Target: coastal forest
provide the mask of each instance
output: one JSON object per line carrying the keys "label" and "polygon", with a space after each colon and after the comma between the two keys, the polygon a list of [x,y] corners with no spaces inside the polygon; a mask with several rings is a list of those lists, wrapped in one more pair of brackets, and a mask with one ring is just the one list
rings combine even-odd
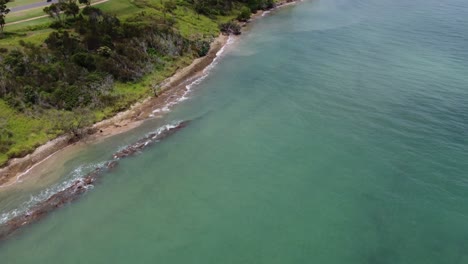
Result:
{"label": "coastal forest", "polygon": [[127,108],[138,100],[151,95],[158,95],[155,85],[171,75],[178,69],[189,64],[196,58],[206,55],[214,38],[222,31],[228,34],[240,34],[239,21],[247,21],[256,10],[273,8],[276,3],[272,0],[110,0],[102,3],[85,0],[60,0],[41,9],[37,19],[29,20],[10,12],[8,0],[0,0],[0,166],[5,164],[9,159],[26,155],[45,142],[65,133],[76,132],[79,128],[88,126]]}

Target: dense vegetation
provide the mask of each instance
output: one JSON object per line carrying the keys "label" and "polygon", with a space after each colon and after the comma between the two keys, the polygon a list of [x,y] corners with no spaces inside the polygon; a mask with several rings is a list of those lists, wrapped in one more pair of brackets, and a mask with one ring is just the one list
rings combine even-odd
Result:
{"label": "dense vegetation", "polygon": [[138,80],[156,67],[163,67],[165,56],[178,57],[191,52],[195,52],[203,56],[199,39],[194,41],[185,39],[172,29],[170,21],[153,16],[143,14],[133,17],[122,23],[117,17],[104,13],[95,7],[85,7],[78,18],[71,25],[73,30],[63,29],[52,32],[45,41],[46,47],[21,42],[22,49],[15,49],[3,56],[0,72],[0,97],[4,98],[9,105],[21,111],[31,107],[53,108],[68,110],[83,107],[95,108],[110,104],[117,99],[109,96],[109,92],[113,87],[114,80],[125,82]]}
{"label": "dense vegetation", "polygon": [[117,16],[93,6],[86,0],[65,0],[44,8],[44,12],[49,15],[51,31],[43,41],[27,42],[20,40],[17,45],[10,45],[6,48],[0,46],[0,166],[9,158],[24,155],[46,140],[79,129],[127,107],[136,100],[149,93],[149,82],[159,81],[167,77],[180,65],[188,64],[193,58],[206,55],[210,42],[219,30],[236,34],[240,33],[239,24],[231,21],[234,17],[241,21],[249,20],[251,12],[273,7],[273,0],[244,0],[237,2],[230,0],[191,0],[171,1],[139,0],[134,3],[140,11],[124,16]]}
{"label": "dense vegetation", "polygon": [[5,16],[6,18],[6,16],[10,11],[11,10],[7,7],[7,3],[11,1],[9,0],[0,0],[0,34],[4,35],[3,34],[4,27],[6,23]]}

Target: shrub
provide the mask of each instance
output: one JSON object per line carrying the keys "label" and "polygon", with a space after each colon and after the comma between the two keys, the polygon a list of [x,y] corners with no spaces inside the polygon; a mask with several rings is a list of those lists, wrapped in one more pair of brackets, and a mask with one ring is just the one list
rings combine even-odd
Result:
{"label": "shrub", "polygon": [[110,57],[110,56],[112,52],[112,51],[109,47],[105,46],[101,46],[103,47],[100,47],[97,51],[98,54],[105,57]]}
{"label": "shrub", "polygon": [[251,11],[248,7],[244,6],[241,10],[241,11],[237,17],[237,20],[241,21],[245,21],[244,22],[250,19],[251,17]]}
{"label": "shrub", "polygon": [[85,68],[89,71],[94,71],[96,68],[96,62],[92,54],[83,52],[81,52],[73,55],[72,58],[73,62],[78,65]]}
{"label": "shrub", "polygon": [[198,56],[201,57],[206,56],[208,53],[210,48],[210,44],[209,42],[204,40],[199,40],[201,41],[196,41],[195,45]]}
{"label": "shrub", "polygon": [[222,33],[229,34],[240,35],[241,33],[241,28],[239,24],[233,21],[229,21],[231,22],[228,22],[220,24],[220,29]]}

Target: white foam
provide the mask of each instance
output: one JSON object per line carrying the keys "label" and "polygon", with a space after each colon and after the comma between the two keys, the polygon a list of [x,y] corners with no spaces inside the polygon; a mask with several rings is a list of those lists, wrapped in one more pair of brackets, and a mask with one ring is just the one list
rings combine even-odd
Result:
{"label": "white foam", "polygon": [[[164,132],[172,129],[177,127],[178,126],[183,122],[181,121],[176,121],[174,122],[169,124],[163,125],[165,126],[160,127],[154,131],[148,134],[147,136],[152,135],[151,139],[155,139]],[[150,141],[146,142],[149,143],[150,143]]]}
{"label": "white foam", "polygon": [[[84,176],[90,171],[100,167],[104,166],[104,162],[100,163],[85,166],[81,166],[72,171],[68,180],[48,188],[35,195],[31,195],[28,201],[23,202],[18,208],[4,213],[0,214],[0,225],[3,224],[13,218],[23,214],[28,214],[31,208],[39,203],[44,201],[48,199],[52,196],[57,193],[65,190],[74,184],[78,181],[82,181]],[[95,186],[89,185],[85,185],[84,183],[81,185],[87,189],[91,189]]]}
{"label": "white foam", "polygon": [[218,63],[220,57],[225,51],[227,46],[231,45],[235,39],[231,36],[229,36],[227,41],[225,45],[216,53],[216,56],[210,64],[203,70],[201,75],[195,78],[187,85],[185,87],[184,93],[179,97],[173,100],[168,100],[165,105],[161,108],[154,109],[152,112],[153,114],[160,113],[165,113],[170,111],[173,106],[179,104],[179,103],[189,99],[189,95],[193,87],[198,85],[208,76],[211,71]]}
{"label": "white foam", "polygon": [[157,113],[166,112],[170,111],[170,110],[166,104],[164,107],[155,109],[151,112],[153,113]]}

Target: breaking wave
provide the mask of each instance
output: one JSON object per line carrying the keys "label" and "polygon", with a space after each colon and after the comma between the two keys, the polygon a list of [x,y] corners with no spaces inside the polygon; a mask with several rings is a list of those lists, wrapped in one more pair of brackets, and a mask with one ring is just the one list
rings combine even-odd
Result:
{"label": "breaking wave", "polygon": [[162,113],[169,112],[173,106],[179,104],[179,103],[189,99],[189,95],[194,87],[200,84],[204,80],[208,77],[211,71],[219,62],[220,56],[225,52],[226,48],[234,42],[235,38],[230,35],[226,43],[216,54],[216,56],[212,62],[203,70],[201,75],[188,80],[189,84],[186,85],[183,94],[179,97],[175,99],[169,100],[163,107],[152,110],[153,117],[155,113],[156,114]]}
{"label": "breaking wave", "polygon": [[78,167],[71,172],[66,176],[67,180],[52,186],[44,190],[37,194],[31,196],[28,200],[24,202],[16,209],[0,214],[0,225],[5,223],[9,220],[20,215],[27,214],[30,209],[39,203],[44,201],[48,199],[52,196],[57,193],[65,190],[71,186],[77,181],[81,179],[90,171],[103,166],[106,162],[96,163],[97,164],[83,165]]}
{"label": "breaking wave", "polygon": [[[82,165],[74,169],[74,170],[64,177],[66,180],[41,191],[40,193],[32,195],[29,199],[21,204],[15,209],[0,214],[0,226],[6,223],[10,220],[19,216],[31,214],[31,209],[40,204],[46,201],[56,194],[63,192],[78,184],[87,190],[92,189],[94,185],[84,183],[85,178],[92,172],[108,167],[110,163],[115,162],[125,157],[129,156],[128,149],[135,149],[142,150],[150,144],[159,141],[166,133],[179,127],[185,122],[183,121],[175,121],[160,127],[148,133],[139,140],[134,143],[124,146],[118,148],[109,160],[104,161],[94,164]],[[122,155],[123,152],[126,155]]]}

